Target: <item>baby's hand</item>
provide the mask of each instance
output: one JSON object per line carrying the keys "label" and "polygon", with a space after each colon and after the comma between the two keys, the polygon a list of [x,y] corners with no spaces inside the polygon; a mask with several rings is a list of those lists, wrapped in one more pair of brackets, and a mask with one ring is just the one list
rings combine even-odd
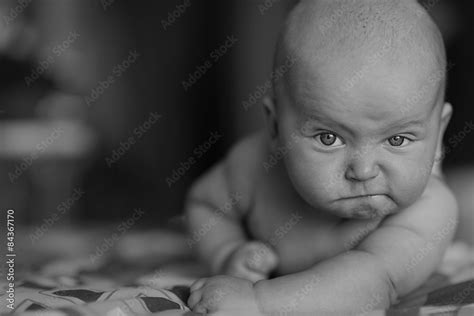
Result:
{"label": "baby's hand", "polygon": [[232,253],[224,266],[224,274],[246,279],[252,282],[256,282],[263,279],[267,279],[270,272],[276,268],[278,264],[278,258],[273,249],[261,242],[248,242],[238,248]]}

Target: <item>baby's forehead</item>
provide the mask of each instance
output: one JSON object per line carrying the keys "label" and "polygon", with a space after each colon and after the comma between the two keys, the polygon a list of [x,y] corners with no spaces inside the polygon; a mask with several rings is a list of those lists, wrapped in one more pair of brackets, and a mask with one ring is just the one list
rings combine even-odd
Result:
{"label": "baby's forehead", "polygon": [[375,62],[371,62],[370,56],[362,54],[345,58],[334,57],[323,64],[316,64],[299,59],[299,64],[289,71],[286,77],[288,87],[292,93],[304,94],[308,96],[322,94],[329,97],[343,94],[352,97],[357,93],[362,94],[367,93],[374,89],[382,91],[389,97],[397,97],[401,99],[408,99],[413,96],[422,94],[425,98],[431,96],[444,81],[445,69],[435,63],[413,62],[413,57],[410,62],[393,62],[389,60],[379,60]]}
{"label": "baby's forehead", "polygon": [[413,117],[422,117],[431,113],[434,108],[443,98],[443,88],[441,72],[437,77],[428,78],[429,70],[415,70],[409,65],[391,65],[383,62],[368,69],[361,73],[357,73],[357,67],[344,66],[341,62],[336,61],[323,67],[302,67],[288,77],[284,95],[287,101],[278,99],[279,103],[286,104],[293,107],[302,113],[310,114],[327,114],[335,118],[340,116],[345,117],[349,116],[355,119],[359,117],[371,117],[380,121]]}

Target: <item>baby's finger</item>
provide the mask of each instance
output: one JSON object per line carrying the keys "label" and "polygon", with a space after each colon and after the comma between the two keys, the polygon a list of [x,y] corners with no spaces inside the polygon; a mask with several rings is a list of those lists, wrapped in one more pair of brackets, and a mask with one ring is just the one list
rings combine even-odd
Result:
{"label": "baby's finger", "polygon": [[267,279],[267,275],[248,268],[243,267],[237,271],[236,271],[231,275],[233,276],[245,279],[250,281],[254,283],[261,280],[266,279]]}
{"label": "baby's finger", "polygon": [[261,265],[265,270],[269,272],[270,271],[274,269],[278,266],[278,257],[274,251],[272,250],[270,250],[267,255],[263,258]]}
{"label": "baby's finger", "polygon": [[193,312],[203,314],[207,314],[208,312],[207,308],[202,303],[201,301],[200,303],[199,303],[193,308],[192,309]]}
{"label": "baby's finger", "polygon": [[270,272],[277,267],[278,263],[278,258],[274,252],[270,249],[265,249],[265,251],[261,251],[256,253],[247,260],[246,264],[249,269],[265,274]]}
{"label": "baby's finger", "polygon": [[194,309],[194,308],[202,299],[202,290],[196,290],[192,292],[191,293],[188,299],[187,303],[189,307],[189,308]]}
{"label": "baby's finger", "polygon": [[207,280],[207,278],[202,278],[200,279],[199,279],[192,284],[190,288],[190,292],[191,292],[195,291],[199,289],[204,285]]}
{"label": "baby's finger", "polygon": [[263,280],[268,279],[268,275],[260,273],[254,272],[250,272],[249,270],[249,272],[245,278],[253,283],[255,283],[261,280]]}

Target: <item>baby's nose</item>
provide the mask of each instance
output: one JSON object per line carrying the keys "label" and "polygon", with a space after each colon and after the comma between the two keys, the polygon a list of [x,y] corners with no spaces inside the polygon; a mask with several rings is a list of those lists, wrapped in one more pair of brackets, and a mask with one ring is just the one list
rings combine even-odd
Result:
{"label": "baby's nose", "polygon": [[356,155],[350,160],[346,169],[345,176],[347,180],[361,182],[370,180],[377,177],[379,174],[380,170],[375,158],[371,153],[368,153],[364,155]]}

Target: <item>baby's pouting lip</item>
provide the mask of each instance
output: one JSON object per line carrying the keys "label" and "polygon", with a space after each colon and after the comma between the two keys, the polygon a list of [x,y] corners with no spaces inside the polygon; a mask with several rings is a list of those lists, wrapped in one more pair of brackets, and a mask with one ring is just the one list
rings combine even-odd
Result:
{"label": "baby's pouting lip", "polygon": [[367,199],[379,197],[383,196],[387,197],[386,194],[382,193],[375,193],[373,194],[365,194],[350,196],[341,198],[338,200],[343,200],[360,199]]}
{"label": "baby's pouting lip", "polygon": [[388,195],[384,194],[366,194],[364,195],[360,195],[347,197],[338,199],[335,202],[347,210],[352,210],[351,212],[353,216],[363,218],[369,218],[382,215],[386,210],[394,207],[394,202]]}

